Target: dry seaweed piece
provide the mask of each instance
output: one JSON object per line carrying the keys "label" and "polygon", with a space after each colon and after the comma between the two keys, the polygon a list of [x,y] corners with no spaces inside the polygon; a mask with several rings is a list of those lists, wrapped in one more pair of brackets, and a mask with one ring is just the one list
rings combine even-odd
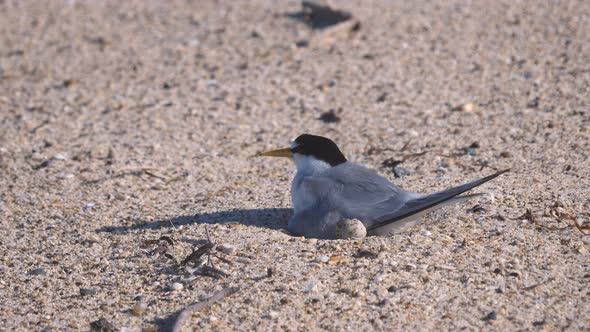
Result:
{"label": "dry seaweed piece", "polygon": [[207,242],[195,250],[180,263],[181,266],[184,266],[191,262],[199,262],[203,256],[207,255],[207,264],[200,263],[200,270],[198,273],[218,279],[229,276],[226,272],[216,267],[213,262],[213,258],[216,258],[225,263],[231,265],[231,261],[230,261],[218,254],[222,251],[217,251],[216,249],[218,245],[212,241],[209,235],[207,228],[205,228],[207,237]]}
{"label": "dry seaweed piece", "polygon": [[180,265],[183,266],[189,263],[189,262],[193,262],[197,261],[203,256],[210,253],[211,249],[215,248],[215,244],[211,242],[207,242],[196,250],[195,250],[188,256],[182,261]]}
{"label": "dry seaweed piece", "polygon": [[169,247],[174,246],[174,242],[172,238],[168,236],[162,236],[157,239],[149,239],[145,241],[145,245],[148,246],[157,245],[154,249],[148,252],[148,255],[152,256],[155,255],[162,255],[173,261],[177,264],[177,259],[169,251]]}
{"label": "dry seaweed piece", "polygon": [[[537,227],[551,231],[560,231],[572,228],[575,228],[579,231],[584,235],[590,235],[590,233],[585,231],[590,230],[590,224],[581,223],[576,217],[566,212],[562,212],[557,210],[557,204],[556,203],[546,216],[552,218],[559,223],[566,223],[566,225],[562,227],[555,226],[542,223],[540,219],[534,214],[530,208],[527,208],[525,213],[518,217],[511,219],[514,220],[528,220],[534,223]],[[571,224],[566,222],[571,221]]]}

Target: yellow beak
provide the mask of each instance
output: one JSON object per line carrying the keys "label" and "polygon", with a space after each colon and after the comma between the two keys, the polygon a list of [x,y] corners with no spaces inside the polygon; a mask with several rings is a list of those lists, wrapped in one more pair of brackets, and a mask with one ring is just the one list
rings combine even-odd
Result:
{"label": "yellow beak", "polygon": [[289,148],[283,148],[285,149],[281,149],[273,150],[269,151],[260,153],[259,156],[278,157],[285,157],[290,158],[294,156]]}

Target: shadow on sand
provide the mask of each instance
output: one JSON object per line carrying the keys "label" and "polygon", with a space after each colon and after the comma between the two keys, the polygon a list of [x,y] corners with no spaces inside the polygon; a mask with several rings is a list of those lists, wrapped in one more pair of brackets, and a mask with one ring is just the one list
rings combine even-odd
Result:
{"label": "shadow on sand", "polygon": [[169,227],[191,224],[215,224],[238,223],[246,225],[277,230],[286,228],[288,220],[292,214],[292,209],[284,208],[266,208],[264,209],[239,209],[208,213],[180,216],[148,222],[140,223],[130,226],[107,226],[99,228],[95,231],[100,232],[122,233],[136,230],[171,228]]}
{"label": "shadow on sand", "polygon": [[[192,215],[181,216],[141,223],[131,226],[107,226],[96,229],[97,232],[104,232],[123,233],[135,230],[160,229],[175,226],[194,224],[214,224],[237,223],[252,226],[277,230],[286,228],[288,220],[292,214],[292,209],[284,208],[267,208],[263,209],[240,209]],[[156,318],[155,323],[160,331],[171,331],[174,322],[181,312],[180,310],[164,318]]]}

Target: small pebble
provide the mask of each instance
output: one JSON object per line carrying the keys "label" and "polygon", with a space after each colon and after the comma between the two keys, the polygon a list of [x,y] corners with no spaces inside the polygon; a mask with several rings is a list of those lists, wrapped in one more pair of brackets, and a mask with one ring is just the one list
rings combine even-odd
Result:
{"label": "small pebble", "polygon": [[250,263],[250,259],[246,257],[239,257],[235,260],[240,263],[246,264]]}
{"label": "small pebble", "polygon": [[94,295],[96,294],[96,290],[91,289],[81,288],[79,291],[82,296]]}
{"label": "small pebble", "polygon": [[317,262],[326,263],[331,259],[329,257],[324,255],[321,255],[315,258],[316,263]]}
{"label": "small pebble", "polygon": [[379,306],[385,306],[389,304],[390,302],[391,304],[391,300],[389,299],[385,299],[379,302]]}
{"label": "small pebble", "polygon": [[497,319],[497,315],[495,311],[493,311],[491,312],[480,320],[484,321],[495,320]]}
{"label": "small pebble", "polygon": [[46,273],[45,269],[41,268],[40,268],[32,270],[27,274],[32,275],[40,275],[45,276],[46,274]]}
{"label": "small pebble", "polygon": [[67,154],[65,153],[59,153],[55,155],[54,154],[53,159],[58,160],[63,160],[67,159]]}
{"label": "small pebble", "polygon": [[385,276],[386,275],[381,274],[379,275],[377,275],[373,277],[373,281],[377,283],[378,283],[384,280]]}
{"label": "small pebble", "polygon": [[310,282],[304,286],[303,291],[303,292],[308,293],[312,292],[317,290],[319,283],[320,282]]}
{"label": "small pebble", "polygon": [[279,313],[275,311],[272,310],[270,311],[268,316],[272,319],[275,319],[279,317]]}
{"label": "small pebble", "polygon": [[360,220],[356,219],[344,219],[337,222],[336,228],[336,239],[363,239],[368,234],[364,225]]}
{"label": "small pebble", "polygon": [[399,178],[406,176],[411,175],[411,171],[405,168],[398,166],[397,166],[393,168],[394,177]]}
{"label": "small pebble", "polygon": [[170,289],[173,291],[178,291],[183,289],[183,284],[181,283],[176,282],[171,284]]}

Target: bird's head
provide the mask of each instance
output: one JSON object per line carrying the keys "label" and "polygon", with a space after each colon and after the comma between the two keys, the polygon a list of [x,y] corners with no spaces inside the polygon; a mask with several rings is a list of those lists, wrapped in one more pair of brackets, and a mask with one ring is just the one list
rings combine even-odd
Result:
{"label": "bird's head", "polygon": [[294,140],[289,148],[279,149],[265,152],[260,154],[261,156],[280,157],[285,157],[292,158],[296,165],[299,171],[314,173],[345,163],[347,160],[338,147],[331,139],[325,137],[307,134],[302,134]]}

